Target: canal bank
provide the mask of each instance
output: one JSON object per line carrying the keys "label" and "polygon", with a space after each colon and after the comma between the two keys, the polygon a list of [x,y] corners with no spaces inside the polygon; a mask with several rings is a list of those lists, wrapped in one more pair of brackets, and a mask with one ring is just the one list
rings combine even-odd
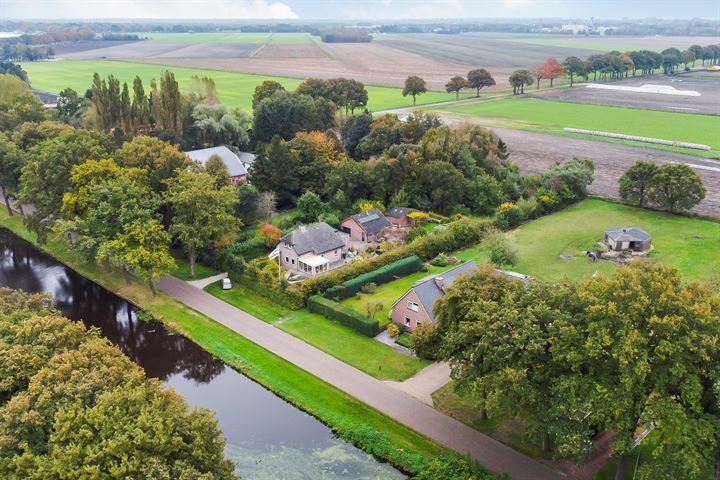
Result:
{"label": "canal bank", "polygon": [[[40,249],[111,291],[141,307],[170,328],[187,336],[213,355],[271,390],[286,400],[321,420],[342,438],[410,473],[417,472],[432,457],[450,454],[448,450],[348,395],[198,313],[161,294],[154,298],[147,287],[138,284],[126,285],[120,274],[108,274],[95,265],[86,263],[79,255],[54,238]],[[34,235],[26,230],[20,217],[9,218],[3,210],[0,214],[0,224],[36,245]]]}

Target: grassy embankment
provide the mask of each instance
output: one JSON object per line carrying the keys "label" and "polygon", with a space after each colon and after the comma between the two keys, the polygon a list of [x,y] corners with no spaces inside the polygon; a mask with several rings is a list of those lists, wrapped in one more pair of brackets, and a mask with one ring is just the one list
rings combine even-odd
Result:
{"label": "grassy embankment", "polygon": [[205,290],[217,297],[287,332],[378,379],[402,381],[412,376],[430,363],[401,353],[386,345],[364,336],[346,327],[305,309],[292,311],[276,304],[269,300],[244,288],[240,285],[235,285],[232,290],[223,291],[219,282],[208,286]]}
{"label": "grassy embankment", "polygon": [[[609,106],[552,101],[533,98],[507,98],[499,100],[461,105],[452,105],[435,109],[452,112],[469,121],[478,121],[493,126],[540,132],[599,141],[611,141],[680,152],[700,156],[720,156],[720,116],[650,110]],[[704,151],[611,139],[593,136],[565,133],[563,128],[577,128],[695,143],[705,144],[711,147],[712,151]]]}
{"label": "grassy embankment", "polygon": [[[450,453],[445,448],[326,383],[219,324],[161,293],[153,297],[147,287],[137,283],[127,286],[121,275],[108,273],[94,264],[88,264],[74,251],[55,239],[51,239],[42,249],[80,273],[146,310],[173,330],[180,332],[229,365],[252,378],[287,400],[323,421],[343,438],[407,471],[414,471],[423,457],[427,458]],[[20,216],[10,218],[3,209],[0,213],[0,226],[6,227],[37,246],[36,237],[23,226]]]}
{"label": "grassy embankment", "polygon": [[[94,71],[105,77],[112,73],[122,82],[127,82],[130,86],[135,76],[140,76],[148,91],[151,79],[159,77],[162,70],[170,70],[174,73],[182,91],[187,92],[190,86],[191,76],[208,76],[214,79],[220,99],[227,107],[238,107],[248,112],[252,111],[251,102],[255,87],[265,80],[273,80],[279,82],[288,90],[293,90],[301,83],[303,79],[214,70],[164,66],[120,61],[98,60],[60,60],[49,62],[23,62],[22,67],[27,71],[32,87],[40,90],[55,93],[67,87],[83,93],[90,87]],[[368,110],[377,111],[412,106],[412,97],[402,97],[402,89],[389,87],[366,85],[369,99]],[[454,94],[444,92],[430,91],[417,97],[418,105],[445,102],[455,100]],[[459,98],[471,98],[472,94],[466,93]]]}

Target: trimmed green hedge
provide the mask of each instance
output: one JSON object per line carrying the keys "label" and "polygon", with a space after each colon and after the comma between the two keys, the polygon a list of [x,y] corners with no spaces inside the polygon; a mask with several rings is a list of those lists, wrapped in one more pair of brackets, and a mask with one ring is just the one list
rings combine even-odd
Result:
{"label": "trimmed green hedge", "polygon": [[411,274],[420,270],[422,266],[422,262],[418,256],[413,255],[384,266],[372,271],[346,281],[340,285],[336,285],[327,290],[323,295],[327,298],[337,300],[348,298],[354,296],[361,290],[364,285],[371,283],[382,284]]}
{"label": "trimmed green hedge", "polygon": [[373,337],[378,334],[380,330],[378,321],[361,314],[352,309],[331,300],[318,295],[314,295],[307,300],[308,308],[312,313],[317,313],[352,329],[368,337]]}

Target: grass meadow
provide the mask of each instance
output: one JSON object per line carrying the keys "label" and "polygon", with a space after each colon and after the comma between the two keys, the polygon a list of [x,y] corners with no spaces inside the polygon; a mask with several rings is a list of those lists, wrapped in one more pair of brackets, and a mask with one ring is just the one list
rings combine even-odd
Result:
{"label": "grass meadow", "polygon": [[569,103],[530,98],[506,98],[499,100],[438,108],[466,115],[494,118],[509,120],[517,128],[546,131],[554,133],[564,133],[563,129],[568,127],[658,138],[669,140],[706,144],[716,150],[720,149],[720,116],[681,113],[588,104]]}
{"label": "grass meadow", "polygon": [[[141,76],[147,92],[152,78],[158,79],[163,70],[170,70],[174,73],[182,91],[188,92],[191,76],[208,76],[214,79],[220,99],[227,107],[238,107],[251,113],[252,94],[256,86],[265,80],[274,80],[284,85],[286,89],[293,90],[301,83],[302,79],[204,69],[198,69],[119,61],[101,60],[65,60],[63,61],[31,62],[23,63],[22,67],[27,71],[32,87],[45,92],[57,93],[68,86],[82,94],[90,87],[94,71],[105,77],[112,73],[122,82],[128,82],[129,87],[136,75]],[[369,98],[368,109],[375,111],[412,106],[412,97],[403,97],[401,88],[366,85]],[[418,105],[450,101],[455,99],[455,95],[451,93],[431,91],[417,97]],[[469,98],[471,94],[462,94],[460,98]]]}

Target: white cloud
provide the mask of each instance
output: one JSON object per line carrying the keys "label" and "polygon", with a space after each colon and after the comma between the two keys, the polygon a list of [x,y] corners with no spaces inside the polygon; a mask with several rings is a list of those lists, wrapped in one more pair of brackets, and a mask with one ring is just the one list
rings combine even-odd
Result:
{"label": "white cloud", "polygon": [[202,1],[184,0],[107,0],[103,1],[83,0],[0,0],[0,19],[8,18],[123,18],[214,19],[293,19],[299,17],[288,4],[280,2],[270,2],[266,0],[206,0]]}

